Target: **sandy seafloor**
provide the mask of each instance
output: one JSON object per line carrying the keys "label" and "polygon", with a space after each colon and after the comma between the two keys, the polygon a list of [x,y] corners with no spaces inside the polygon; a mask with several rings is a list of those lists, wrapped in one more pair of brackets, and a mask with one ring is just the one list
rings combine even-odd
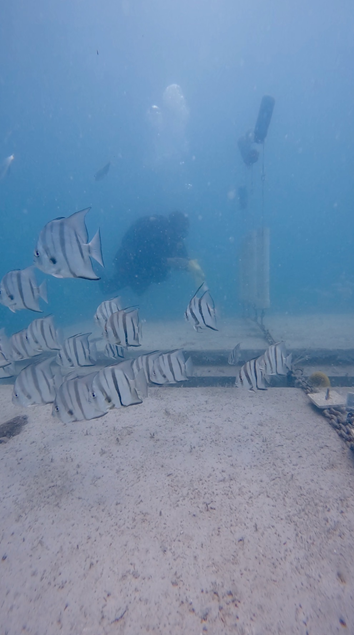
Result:
{"label": "sandy seafloor", "polygon": [[231,388],[154,388],[142,405],[112,411],[102,419],[65,425],[51,417],[51,405],[21,409],[11,404],[11,386],[0,387],[1,422],[23,412],[30,418],[20,434],[0,446],[1,519],[0,634],[136,635],[140,633],[170,634],[257,635],[274,634],[329,635],[354,632],[354,457],[324,418],[309,405],[306,395],[297,388],[275,388],[255,394]]}
{"label": "sandy seafloor", "polygon": [[[0,521],[0,635],[50,635],[58,632],[69,635],[136,635],[140,633],[204,635],[256,635],[275,634],[330,635],[343,632],[354,633],[354,456],[300,389],[274,388],[255,394],[233,388],[153,388],[142,405],[112,411],[102,419],[66,425],[51,417],[51,405],[21,409],[11,403],[11,384],[0,388],[0,424],[19,414],[28,414],[28,423],[19,435],[0,445],[1,516]],[[185,321],[143,323],[143,349],[230,350],[238,341],[245,350],[267,348],[258,326],[249,320],[219,320],[219,332],[195,333]],[[274,316],[266,318],[266,324],[275,338],[284,340],[289,349],[349,350],[354,348],[354,323],[352,315]],[[92,321],[67,329],[67,333],[92,331],[97,338],[98,332]],[[224,372],[233,374],[235,369],[225,366]]]}

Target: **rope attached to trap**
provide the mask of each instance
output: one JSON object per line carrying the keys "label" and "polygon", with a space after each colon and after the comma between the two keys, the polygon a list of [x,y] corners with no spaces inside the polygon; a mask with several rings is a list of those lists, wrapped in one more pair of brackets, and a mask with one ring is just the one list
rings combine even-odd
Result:
{"label": "rope attached to trap", "polygon": [[272,345],[276,343],[276,341],[273,337],[270,332],[266,327],[264,323],[264,319],[265,311],[266,310],[262,309],[259,316],[257,310],[255,310],[255,317],[251,318],[257,325],[260,329],[268,345]]}

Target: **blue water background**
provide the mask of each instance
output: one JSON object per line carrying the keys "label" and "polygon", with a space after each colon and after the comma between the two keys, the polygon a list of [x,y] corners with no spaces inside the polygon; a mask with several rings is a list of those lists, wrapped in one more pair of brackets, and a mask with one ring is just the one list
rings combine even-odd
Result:
{"label": "blue water background", "polygon": [[[138,216],[181,210],[189,214],[191,227],[188,242],[189,254],[200,261],[220,314],[228,316],[240,314],[238,271],[239,244],[248,231],[259,226],[261,215],[261,161],[253,167],[254,194],[248,210],[239,210],[236,193],[238,186],[252,178],[240,159],[236,139],[254,126],[262,96],[270,93],[276,103],[266,143],[265,217],[271,231],[271,311],[305,312],[351,311],[354,307],[354,266],[353,243],[354,215],[354,103],[353,72],[354,48],[354,7],[351,0],[328,4],[321,1],[239,0],[148,0],[98,1],[88,0],[14,0],[1,7],[0,34],[0,160],[15,153],[11,173],[0,182],[0,277],[12,269],[30,266],[38,234],[46,222],[92,205],[87,221],[90,238],[100,226],[105,264],[108,270],[123,233]],[[190,114],[184,133],[187,148],[160,162],[156,156],[155,139],[147,114],[153,103],[161,106],[164,89],[175,82],[181,86]],[[38,281],[47,278],[49,302],[44,314],[53,313],[58,326],[89,319],[103,298],[98,283],[80,280],[58,280],[37,271]],[[140,300],[129,289],[122,292],[126,304],[140,302],[142,317],[149,319],[183,319],[183,312],[196,284],[188,273],[174,273],[166,283],[152,286]],[[9,334],[28,325],[37,315],[25,310],[15,315],[0,305],[0,321]],[[111,160],[110,174],[100,182],[94,181],[94,173]]]}

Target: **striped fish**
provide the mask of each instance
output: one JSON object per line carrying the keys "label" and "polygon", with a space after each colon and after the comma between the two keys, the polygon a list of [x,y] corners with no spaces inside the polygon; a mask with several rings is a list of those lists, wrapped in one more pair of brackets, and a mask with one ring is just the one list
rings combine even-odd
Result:
{"label": "striped fish", "polygon": [[191,358],[185,361],[183,351],[179,349],[166,353],[162,353],[156,357],[153,363],[153,367],[151,373],[151,381],[156,384],[162,385],[167,384],[172,384],[176,382],[188,380],[188,376],[193,374]]}
{"label": "striped fish", "polygon": [[42,353],[36,349],[33,342],[28,338],[27,329],[24,329],[14,334],[9,338],[10,352],[11,359],[14,361],[19,361],[31,358],[36,356]]}
{"label": "striped fish", "polygon": [[85,216],[91,208],[86,208],[66,218],[58,218],[47,223],[40,233],[36,248],[34,252],[34,265],[44,272],[58,278],[81,278],[93,280],[99,279],[93,270],[90,258],[94,259],[103,267],[99,229],[89,244],[88,235],[85,223]]}
{"label": "striped fish", "polygon": [[0,379],[9,378],[9,377],[13,377],[15,373],[15,369],[14,364],[10,363],[5,366],[1,366],[0,369]]}
{"label": "striped fish", "polygon": [[39,351],[47,351],[58,350],[62,347],[58,342],[57,332],[54,325],[53,316],[47,316],[47,317],[34,320],[31,322],[27,329],[27,336],[33,348]]}
{"label": "striped fish", "polygon": [[0,367],[6,366],[12,361],[11,354],[11,350],[9,340],[6,335],[5,333],[5,329],[1,328],[3,329],[0,329]]}
{"label": "striped fish", "polygon": [[119,363],[119,368],[130,378],[134,380],[134,385],[138,395],[139,399],[143,400],[144,398],[148,396],[148,383],[145,374],[144,369],[139,369],[133,366],[134,359],[129,359]]}
{"label": "striped fish", "polygon": [[94,344],[88,340],[91,333],[87,333],[85,334],[78,334],[65,339],[59,352],[56,357],[57,363],[61,366],[67,368],[81,367],[93,365],[96,363],[96,349]]}
{"label": "striped fish", "polygon": [[130,368],[124,367],[124,363],[106,367],[98,372],[94,378],[92,387],[100,409],[107,411],[113,408],[118,408],[122,406],[128,406],[142,403],[142,399],[139,397],[136,383],[136,379]]}
{"label": "striped fish", "polygon": [[242,366],[236,378],[236,387],[243,388],[254,391],[259,390],[265,390],[267,389],[264,382],[264,366],[260,363],[260,359],[258,358],[249,361]]}
{"label": "striped fish", "polygon": [[230,353],[228,357],[228,364],[231,365],[237,365],[240,357],[240,344],[239,342]]}
{"label": "striped fish", "polygon": [[54,401],[56,392],[55,379],[57,375],[52,366],[54,359],[46,359],[46,360],[31,364],[22,370],[16,378],[13,390],[12,401],[15,405],[20,405],[25,407],[36,404],[48,404]]}
{"label": "striped fish", "polygon": [[137,308],[126,308],[112,313],[108,318],[105,324],[105,337],[110,344],[120,345],[124,347],[133,346],[140,346],[141,329],[141,325]]}
{"label": "striped fish", "polygon": [[198,289],[190,301],[185,312],[185,317],[187,321],[190,321],[194,329],[198,332],[205,328],[209,328],[216,331],[216,314],[214,302],[209,292],[207,285],[204,282]]}
{"label": "striped fish", "polygon": [[260,363],[264,368],[264,373],[266,376],[279,375],[287,375],[288,371],[292,369],[292,355],[286,355],[286,349],[284,343],[280,342],[269,347],[259,359]]}
{"label": "striped fish", "polygon": [[135,377],[139,371],[143,370],[147,383],[150,384],[154,383],[152,376],[153,369],[155,360],[162,354],[158,350],[150,353],[136,357],[132,362],[132,368]]}
{"label": "striped fish", "polygon": [[108,318],[115,312],[122,310],[121,302],[119,297],[118,297],[102,302],[98,307],[94,316],[94,319],[99,326],[104,331],[105,324]]}
{"label": "striped fish", "polygon": [[53,405],[52,414],[64,423],[69,423],[77,421],[88,420],[103,416],[107,412],[107,408],[101,409],[92,386],[97,373],[91,373],[87,375],[67,378],[60,386],[57,391]]}
{"label": "striped fish", "polygon": [[2,279],[0,283],[0,302],[12,311],[27,309],[32,311],[41,312],[39,305],[39,297],[48,303],[47,296],[45,280],[38,288],[36,280],[33,266],[20,270],[14,270],[7,273]]}
{"label": "striped fish", "polygon": [[105,347],[104,354],[108,357],[113,359],[117,359],[124,358],[124,349],[123,347],[118,345],[114,345],[107,343]]}

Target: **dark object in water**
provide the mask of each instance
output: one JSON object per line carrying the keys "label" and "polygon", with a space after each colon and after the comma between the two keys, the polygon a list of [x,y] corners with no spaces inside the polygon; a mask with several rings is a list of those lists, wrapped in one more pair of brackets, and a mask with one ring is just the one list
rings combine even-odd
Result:
{"label": "dark object in water", "polygon": [[166,216],[158,215],[141,217],[132,224],[123,237],[122,241],[114,260],[115,271],[112,279],[102,279],[102,288],[105,293],[114,293],[125,287],[129,287],[140,296],[153,283],[159,284],[166,279],[171,269],[171,265],[175,264],[172,259],[188,259],[188,255],[184,240],[188,234],[189,224],[188,216],[179,211],[175,211]]}
{"label": "dark object in water", "polygon": [[4,441],[1,439],[5,437],[10,438],[19,434],[21,431],[24,425],[28,423],[28,419],[27,415],[19,415],[0,425],[0,443]]}
{"label": "dark object in water", "polygon": [[94,178],[96,181],[100,181],[101,180],[108,174],[110,167],[110,162],[107,163],[107,164],[95,173]]}
{"label": "dark object in water", "polygon": [[257,120],[254,131],[254,143],[263,143],[267,135],[268,129],[271,119],[274,107],[275,102],[274,98],[268,95],[264,95],[262,99],[259,111]]}
{"label": "dark object in water", "polygon": [[239,186],[238,190],[238,194],[239,210],[243,210],[247,209],[248,205],[248,191],[246,186]]}
{"label": "dark object in water", "polygon": [[259,156],[259,151],[255,148],[253,144],[254,140],[252,131],[248,131],[246,134],[238,139],[238,147],[242,158],[246,166],[250,166],[254,164],[258,160]]}

